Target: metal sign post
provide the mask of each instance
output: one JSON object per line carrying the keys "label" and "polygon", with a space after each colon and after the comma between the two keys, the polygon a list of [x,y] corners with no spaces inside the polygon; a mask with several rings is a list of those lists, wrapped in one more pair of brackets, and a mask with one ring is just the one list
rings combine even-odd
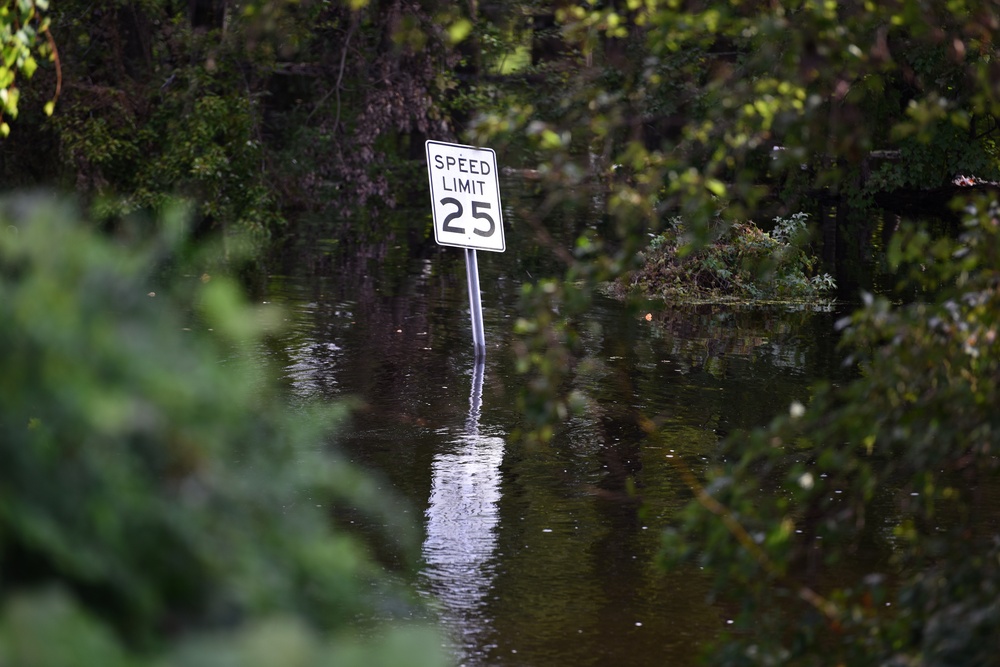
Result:
{"label": "metal sign post", "polygon": [[485,341],[476,250],[504,252],[505,248],[498,177],[495,152],[491,149],[428,140],[425,145],[426,150],[435,237],[437,244],[465,248],[473,342],[476,359],[485,357]]}
{"label": "metal sign post", "polygon": [[481,296],[479,283],[478,266],[476,250],[467,248],[465,252],[470,309],[473,342],[475,354],[477,360],[485,357],[485,337],[482,313]]}

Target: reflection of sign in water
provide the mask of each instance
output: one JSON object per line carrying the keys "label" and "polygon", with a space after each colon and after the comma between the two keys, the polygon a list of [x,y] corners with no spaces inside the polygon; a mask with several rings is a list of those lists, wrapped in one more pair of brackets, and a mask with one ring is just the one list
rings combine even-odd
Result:
{"label": "reflection of sign in water", "polygon": [[500,498],[500,467],[503,455],[504,439],[481,434],[479,424],[484,364],[481,358],[475,366],[466,432],[454,440],[452,451],[436,455],[432,465],[432,487],[427,515],[427,536],[423,546],[425,573],[430,592],[441,604],[442,619],[452,632],[459,652],[482,644],[476,640],[488,628],[488,620],[482,616],[481,608],[491,587],[494,574],[488,565],[496,548],[497,505]]}

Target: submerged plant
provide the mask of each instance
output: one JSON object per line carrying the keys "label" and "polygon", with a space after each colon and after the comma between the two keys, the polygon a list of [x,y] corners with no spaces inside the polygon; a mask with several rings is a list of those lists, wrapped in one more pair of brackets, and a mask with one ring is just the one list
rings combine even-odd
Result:
{"label": "submerged plant", "polygon": [[642,266],[623,280],[620,285],[624,289],[637,290],[646,296],[664,298],[679,298],[689,301],[806,300],[820,297],[836,289],[835,280],[828,274],[815,274],[817,259],[801,245],[806,234],[808,214],[797,213],[787,218],[775,217],[773,230],[765,232],[751,221],[735,223],[727,227],[715,241],[689,253],[685,225],[678,219],[674,219],[666,231],[652,238],[643,256]]}

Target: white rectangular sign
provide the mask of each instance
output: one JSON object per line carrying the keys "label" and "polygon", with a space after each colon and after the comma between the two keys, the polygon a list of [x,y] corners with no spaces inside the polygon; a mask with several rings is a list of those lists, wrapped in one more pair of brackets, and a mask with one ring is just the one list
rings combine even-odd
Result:
{"label": "white rectangular sign", "polygon": [[437,244],[497,252],[503,252],[505,247],[498,177],[495,152],[491,149],[427,140],[426,149],[435,236]]}

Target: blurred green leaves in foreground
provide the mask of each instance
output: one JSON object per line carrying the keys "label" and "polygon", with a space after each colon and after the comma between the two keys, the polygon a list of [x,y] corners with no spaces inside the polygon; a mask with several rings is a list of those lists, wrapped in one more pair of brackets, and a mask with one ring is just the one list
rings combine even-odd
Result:
{"label": "blurred green leaves in foreground", "polygon": [[709,574],[716,599],[730,601],[733,619],[711,656],[711,665],[853,665],[932,666],[993,664],[1000,649],[1000,531],[1000,456],[1000,206],[988,197],[967,202],[962,227],[953,237],[934,237],[923,225],[905,224],[893,239],[888,258],[903,288],[923,284],[922,300],[892,302],[885,296],[864,295],[862,307],[840,321],[844,351],[859,373],[850,383],[818,385],[765,428],[730,435],[722,444],[719,458],[700,476],[678,464],[695,497],[664,536],[663,553],[667,565],[696,564]]}
{"label": "blurred green leaves in foreground", "polygon": [[358,620],[415,614],[416,608],[368,554],[363,541],[336,528],[337,508],[366,512],[410,555],[419,545],[416,527],[396,524],[388,502],[365,475],[338,459],[327,441],[344,407],[325,405],[291,411],[252,349],[281,315],[247,305],[235,283],[178,260],[185,235],[182,211],[165,214],[157,238],[128,241],[88,229],[72,207],[36,197],[0,202],[0,461],[0,665],[69,667],[73,665],[431,665],[444,663],[438,636],[422,626],[394,627],[365,623],[361,639]]}

